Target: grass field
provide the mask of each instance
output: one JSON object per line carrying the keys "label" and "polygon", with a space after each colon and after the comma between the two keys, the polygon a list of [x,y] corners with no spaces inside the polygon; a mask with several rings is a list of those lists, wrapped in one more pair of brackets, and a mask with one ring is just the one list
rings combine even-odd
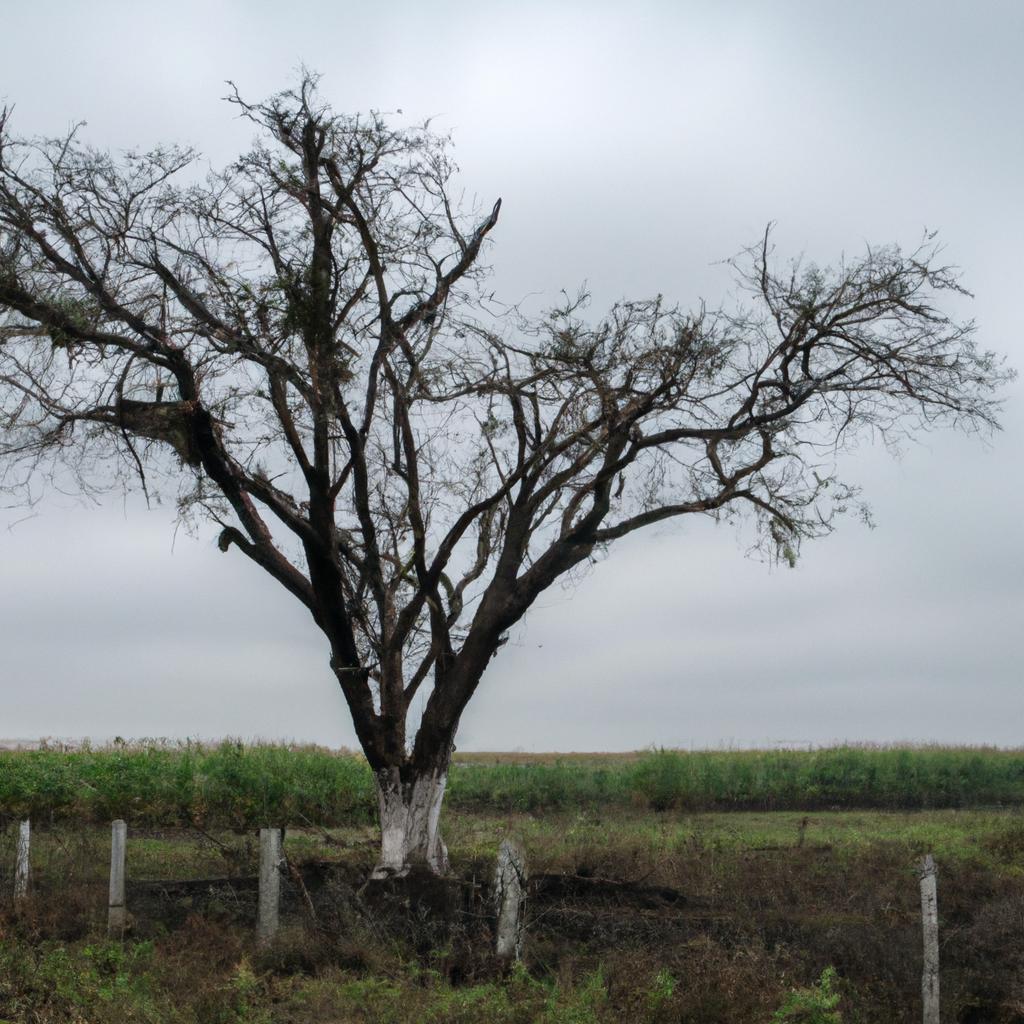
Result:
{"label": "grass field", "polygon": [[[699,811],[732,810],[910,809],[1024,805],[1024,751],[989,748],[889,748],[841,747],[809,751],[651,751],[628,755],[556,755],[463,754],[452,767],[447,798],[448,808],[477,811],[550,811],[612,806]],[[318,749],[224,743],[214,746],[155,744],[72,751],[57,749],[0,752],[0,813],[56,820],[106,821],[119,816],[139,826],[198,824],[205,826],[252,827],[269,824],[351,825],[374,820],[372,776],[363,758]]]}
{"label": "grass field", "polygon": [[[377,856],[368,774],[361,760],[317,751],[229,746],[21,752],[0,757],[0,791],[7,824],[0,829],[0,886],[9,891],[16,816],[32,809],[34,895],[21,913],[0,910],[0,1020],[32,1024],[331,1024],[670,1022],[729,1024],[902,1024],[920,1020],[920,915],[915,865],[930,850],[939,862],[944,1006],[950,1021],[1010,1023],[1024,1021],[1024,817],[1020,796],[1021,752],[943,749],[681,754],[519,756],[470,754],[456,768],[444,829],[464,903],[455,926],[442,928],[414,912],[399,932],[356,910],[358,886]],[[276,948],[260,951],[253,941],[251,894],[175,890],[174,880],[253,876],[256,864],[255,824],[288,821],[285,852],[309,884],[313,919],[301,900],[286,901],[283,935]],[[521,841],[532,876],[524,963],[508,974],[490,957],[486,902],[497,844],[509,834]],[[128,820],[131,929],[124,943],[107,943],[103,930],[110,819],[119,810]]]}
{"label": "grass field", "polygon": [[[231,901],[156,905],[129,889],[134,925],[124,945],[102,938],[109,832],[100,826],[39,828],[34,839],[35,896],[27,912],[0,916],[0,1020],[50,1024],[136,1022],[307,1024],[314,1022],[549,1022],[769,1022],[796,990],[811,993],[825,968],[835,967],[843,1022],[899,1024],[919,1019],[920,926],[915,864],[922,852],[933,851],[940,865],[944,994],[952,1019],[1010,1021],[1024,993],[1024,816],[1017,810],[754,812],[694,814],[614,808],[538,814],[452,811],[446,829],[456,875],[487,885],[498,841],[510,833],[522,842],[534,880],[550,883],[530,896],[524,966],[505,977],[489,957],[486,930],[440,932],[386,934],[351,916],[329,918],[329,903],[363,875],[377,856],[373,826],[289,831],[285,851],[295,865],[330,863],[340,888],[314,893],[319,918],[314,924],[293,904],[278,948],[260,952],[253,943],[252,920]],[[257,856],[252,835],[230,831],[132,830],[128,874],[132,881],[252,874]],[[14,845],[9,826],[0,845],[6,863]]]}

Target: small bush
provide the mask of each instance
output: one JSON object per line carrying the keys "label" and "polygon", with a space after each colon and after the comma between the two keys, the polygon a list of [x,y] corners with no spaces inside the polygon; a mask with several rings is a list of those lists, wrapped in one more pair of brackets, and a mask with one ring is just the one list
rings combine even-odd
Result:
{"label": "small bush", "polygon": [[841,1024],[841,1016],[838,1007],[840,996],[834,989],[836,974],[834,968],[828,967],[823,972],[815,986],[793,990],[788,996],[782,1006],[772,1015],[772,1024]]}

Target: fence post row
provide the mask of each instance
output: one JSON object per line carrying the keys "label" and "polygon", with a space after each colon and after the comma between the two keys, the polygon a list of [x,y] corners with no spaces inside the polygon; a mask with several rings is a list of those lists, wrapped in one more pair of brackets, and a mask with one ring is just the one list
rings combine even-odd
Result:
{"label": "fence post row", "polygon": [[19,901],[25,899],[28,895],[30,880],[30,849],[31,827],[29,819],[24,819],[20,824],[17,847],[16,865],[14,883],[14,900]]}
{"label": "fence post row", "polygon": [[261,828],[260,833],[260,857],[257,925],[257,935],[260,945],[272,944],[278,930],[282,852],[282,831],[278,828]]}
{"label": "fence post row", "polygon": [[[522,850],[513,842],[505,839],[500,845],[496,868],[494,899],[496,918],[496,954],[504,960],[520,959],[523,939],[523,908],[525,903],[527,874]],[[919,870],[923,936],[923,961],[922,986],[923,1024],[939,1024],[939,958],[937,892],[937,869],[933,856],[929,853],[920,861]],[[271,944],[278,932],[282,855],[282,829],[263,827],[260,831],[260,852],[257,930],[258,940],[263,945]],[[110,876],[108,908],[108,936],[116,938],[123,937],[127,922],[126,891],[126,855],[127,825],[123,819],[112,821]],[[26,819],[20,822],[14,883],[15,901],[25,900],[29,892],[31,823]]]}
{"label": "fence post row", "polygon": [[495,880],[496,939],[496,953],[499,958],[507,960],[519,959],[522,951],[523,909],[526,893],[526,872],[524,856],[520,848],[510,840],[504,840],[499,847]]}
{"label": "fence post row", "polygon": [[923,971],[922,978],[923,1024],[939,1024],[940,1018],[939,1005],[939,959],[937,893],[937,870],[932,854],[923,857],[920,867],[920,886],[923,932]]}
{"label": "fence post row", "polygon": [[112,822],[111,854],[108,911],[108,937],[119,938],[123,937],[127,921],[126,896],[126,874],[125,870],[126,854],[127,826],[124,820],[119,819]]}
{"label": "fence post row", "polygon": [[[259,941],[264,945],[272,942],[278,930],[282,855],[282,830],[278,828],[265,828],[260,830],[260,858],[258,920],[257,928]],[[110,938],[122,938],[127,925],[126,874],[127,823],[119,819],[112,822],[107,932]],[[20,822],[17,846],[17,855],[14,882],[14,899],[19,902],[28,896],[30,878],[30,844],[31,832],[30,819]]]}

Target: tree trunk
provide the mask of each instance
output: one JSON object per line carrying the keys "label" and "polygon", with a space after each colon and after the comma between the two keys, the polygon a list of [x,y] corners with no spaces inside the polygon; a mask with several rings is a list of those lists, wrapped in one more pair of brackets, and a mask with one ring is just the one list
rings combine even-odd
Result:
{"label": "tree trunk", "polygon": [[446,764],[431,771],[414,772],[407,767],[405,780],[399,767],[383,768],[375,775],[381,830],[381,853],[380,860],[371,877],[378,879],[406,875],[414,865],[436,875],[445,875],[449,869],[447,851],[440,834],[440,812],[449,770]]}

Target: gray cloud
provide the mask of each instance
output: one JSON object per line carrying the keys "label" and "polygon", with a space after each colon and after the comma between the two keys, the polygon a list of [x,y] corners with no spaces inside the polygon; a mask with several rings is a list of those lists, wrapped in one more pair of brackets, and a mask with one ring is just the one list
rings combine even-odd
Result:
{"label": "gray cloud", "polygon": [[[661,293],[684,304],[727,299],[731,278],[718,261],[759,236],[767,220],[778,220],[778,251],[828,261],[869,241],[913,243],[925,227],[938,228],[977,298],[962,308],[978,320],[981,341],[1024,365],[1017,291],[1024,139],[1018,126],[1024,91],[1017,50],[1024,14],[1019,4],[885,4],[857,4],[393,4],[382,10],[309,2],[296,10],[266,3],[136,5],[114,2],[6,10],[0,96],[16,103],[20,131],[54,133],[84,117],[93,143],[116,148],[171,139],[194,143],[219,164],[246,145],[250,129],[219,101],[227,77],[255,97],[282,87],[300,61],[324,71],[323,91],[338,107],[397,109],[454,130],[468,198],[506,200],[492,255],[498,295],[539,305],[587,280],[597,311],[618,297]],[[494,662],[464,722],[461,745],[480,748],[626,748],[644,745],[919,739],[1021,743],[1020,625],[1024,611],[1024,543],[1020,527],[1024,417],[1020,384],[1010,390],[1005,430],[990,443],[935,433],[896,460],[865,444],[840,464],[875,506],[878,530],[847,522],[837,535],[806,550],[796,571],[771,571],[742,557],[743,543],[731,530],[693,522],[620,546],[571,592],[552,590]],[[173,540],[169,510],[66,508],[49,501],[38,517],[0,534],[0,655],[6,735],[262,735],[352,743],[352,732],[314,627],[271,582],[203,536]]]}

